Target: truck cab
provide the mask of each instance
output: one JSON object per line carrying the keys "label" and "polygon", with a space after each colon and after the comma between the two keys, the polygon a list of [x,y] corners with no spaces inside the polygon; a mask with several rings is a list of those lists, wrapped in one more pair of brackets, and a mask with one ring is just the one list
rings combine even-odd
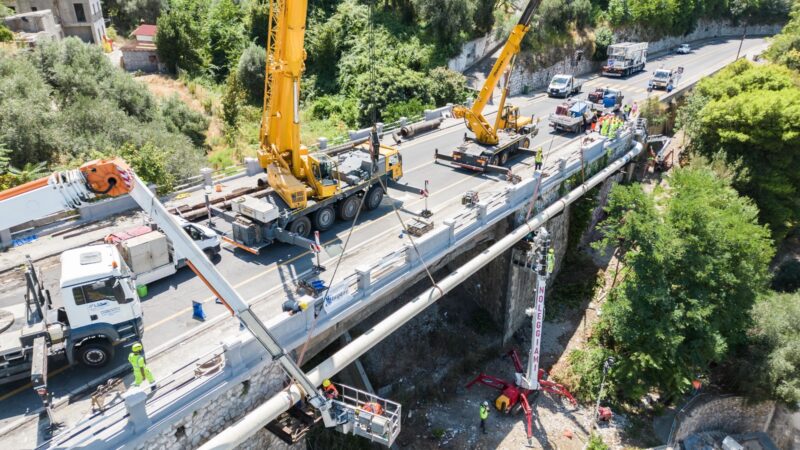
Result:
{"label": "truck cab", "polygon": [[650,80],[650,87],[654,89],[667,89],[668,85],[672,84],[673,74],[671,70],[663,69],[659,69],[654,71],[652,76]]}
{"label": "truck cab", "polygon": [[121,342],[143,335],[142,311],[141,304],[132,280],[132,274],[116,249],[113,245],[104,244],[79,248],[62,253],[61,258],[62,271],[60,281],[61,298],[63,305],[57,313],[60,322],[67,326],[68,334],[66,353],[71,364],[76,359],[85,365],[92,367],[104,366],[113,356],[113,347]]}

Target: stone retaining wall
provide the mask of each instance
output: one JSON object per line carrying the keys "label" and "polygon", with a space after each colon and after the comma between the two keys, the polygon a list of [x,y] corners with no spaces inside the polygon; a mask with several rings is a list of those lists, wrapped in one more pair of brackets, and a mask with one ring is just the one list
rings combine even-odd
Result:
{"label": "stone retaining wall", "polygon": [[[545,68],[533,71],[518,65],[512,73],[509,88],[512,96],[546,88],[553,76],[560,73],[571,73],[580,76],[596,72],[601,68],[602,62],[592,61],[589,54],[574,65],[566,60]],[[682,43],[691,42],[720,37],[740,37],[745,30],[745,26],[733,26],[729,22],[701,21],[692,33],[682,36],[671,36],[649,42],[648,54],[652,55],[664,51],[668,51]],[[770,25],[748,25],[746,30],[748,36],[761,36],[777,34],[783,26],[777,23]],[[645,40],[649,34],[635,29],[624,29],[616,32],[614,42],[637,41]]]}

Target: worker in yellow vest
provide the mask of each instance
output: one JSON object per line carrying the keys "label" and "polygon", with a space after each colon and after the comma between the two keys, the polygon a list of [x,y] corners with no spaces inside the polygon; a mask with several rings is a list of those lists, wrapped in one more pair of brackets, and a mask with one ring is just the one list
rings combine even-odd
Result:
{"label": "worker in yellow vest", "polygon": [[535,170],[541,170],[543,162],[543,150],[541,146],[539,146],[536,151],[535,158]]}
{"label": "worker in yellow vest", "polygon": [[132,351],[129,355],[128,359],[132,367],[134,376],[134,386],[138,387],[145,378],[151,386],[151,390],[156,391],[155,379],[147,365],[143,353],[143,346],[139,341],[133,344],[131,349]]}
{"label": "worker in yellow vest", "polygon": [[487,401],[484,401],[480,407],[480,426],[483,434],[487,434],[486,428],[486,424],[485,424],[489,414],[489,405]]}

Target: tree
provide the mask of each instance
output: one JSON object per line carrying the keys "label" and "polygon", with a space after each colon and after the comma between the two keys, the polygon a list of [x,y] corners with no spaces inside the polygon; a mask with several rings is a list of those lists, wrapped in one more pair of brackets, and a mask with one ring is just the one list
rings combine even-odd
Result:
{"label": "tree", "polygon": [[26,58],[17,56],[13,57],[0,57],[0,139],[10,151],[9,156],[11,164],[19,167],[29,163],[50,160],[55,152],[61,134],[56,122],[57,113],[52,109],[51,89],[42,78],[34,65]]}
{"label": "tree", "polygon": [[778,35],[774,36],[771,44],[765,55],[771,60],[777,63],[782,64],[793,70],[800,71],[800,3],[795,2],[790,15],[791,19],[784,27]]}
{"label": "tree", "polygon": [[800,290],[800,261],[794,259],[784,262],[779,266],[772,283],[772,288],[779,292],[795,292]]}
{"label": "tree", "polygon": [[160,61],[164,63],[170,71],[175,72],[179,68],[193,75],[198,75],[208,66],[205,45],[204,23],[208,12],[208,2],[200,0],[173,0],[168,11],[159,17],[157,23],[158,28],[155,41]]}
{"label": "tree", "polygon": [[247,23],[247,29],[250,42],[265,48],[269,23],[269,3],[265,0],[257,0],[252,3],[248,12]]}
{"label": "tree", "polygon": [[102,4],[106,14],[120,31],[126,34],[134,29],[140,23],[155,24],[163,8],[167,7],[167,1],[163,0],[107,0]]}
{"label": "tree", "polygon": [[160,111],[168,131],[177,133],[181,133],[187,136],[195,146],[199,147],[204,144],[209,124],[209,119],[203,114],[192,109],[176,95],[175,95],[160,104]]}
{"label": "tree", "polygon": [[3,24],[0,24],[0,42],[9,42],[13,41],[14,37],[13,32],[7,27]]}
{"label": "tree", "polygon": [[158,187],[158,193],[163,195],[172,191],[175,181],[175,176],[169,169],[166,154],[164,151],[151,144],[146,144],[142,146],[135,146],[130,144],[126,144],[119,149],[119,154],[133,169],[142,180],[148,183],[156,184]]}
{"label": "tree", "polygon": [[218,82],[223,81],[227,76],[231,68],[237,63],[246,43],[244,24],[244,14],[239,5],[231,0],[218,0],[212,3],[205,25],[207,31],[210,60],[210,69]]}
{"label": "tree", "polygon": [[420,16],[426,23],[426,28],[433,36],[438,44],[449,51],[453,51],[462,40],[462,35],[467,36],[471,34],[472,30],[467,24],[472,24],[476,7],[475,0],[415,0],[415,6]]}
{"label": "tree", "polygon": [[18,184],[22,184],[42,178],[47,173],[47,165],[44,161],[40,163],[27,163],[21,168],[16,168],[12,166],[7,169],[9,173],[14,176],[15,180]]}
{"label": "tree", "polygon": [[237,70],[237,76],[242,85],[247,92],[250,103],[258,105],[262,104],[264,95],[266,62],[266,49],[257,45],[252,43],[244,51],[239,59]]}
{"label": "tree", "polygon": [[474,16],[475,30],[476,33],[481,35],[486,34],[491,30],[494,24],[494,16],[493,12],[495,7],[495,0],[477,0]]}
{"label": "tree", "polygon": [[800,166],[800,88],[797,74],[777,65],[755,66],[745,61],[739,61],[723,70],[716,76],[704,79],[698,84],[695,92],[705,103],[701,105],[694,104],[687,129],[695,152],[709,158],[721,153],[730,164],[740,163],[742,168],[747,170],[748,177],[737,180],[736,186],[741,193],[754,199],[761,210],[761,219],[770,225],[776,238],[780,238],[800,220],[800,171],[795,169]]}
{"label": "tree", "polygon": [[[669,178],[670,196],[657,202],[652,195],[645,194],[639,185],[613,187],[606,210],[609,215],[600,226],[604,237],[598,247],[618,246],[624,265],[620,283],[611,291],[605,304],[596,343],[608,350],[597,354],[600,359],[610,353],[619,361],[609,374],[610,385],[616,387],[615,395],[636,399],[655,388],[667,397],[688,390],[692,378],[708,369],[710,364],[723,361],[731,351],[746,342],[746,331],[751,324],[749,311],[758,296],[765,291],[769,277],[767,267],[773,253],[768,230],[757,223],[757,210],[748,199],[739,196],[730,186],[730,181],[718,177],[708,168],[677,169]],[[579,374],[586,383],[599,379],[602,364],[583,364],[582,368],[594,374]],[[584,386],[594,391],[598,386]]]}
{"label": "tree", "polygon": [[228,77],[225,88],[222,101],[223,111],[223,120],[229,131],[237,129],[240,111],[243,105],[246,101],[247,96],[241,84],[238,79],[236,72],[232,72]]}
{"label": "tree", "polygon": [[436,106],[442,106],[449,102],[457,104],[465,101],[468,94],[466,87],[466,77],[459,72],[456,72],[444,67],[438,67],[429,71],[428,76],[430,83],[430,94]]}
{"label": "tree", "polygon": [[777,399],[789,405],[796,405],[800,400],[800,335],[797,324],[800,319],[800,293],[784,294],[771,293],[756,303],[753,309],[754,326],[751,331],[750,346],[735,360],[726,369],[733,374],[733,384],[750,396],[758,400],[766,398]]}

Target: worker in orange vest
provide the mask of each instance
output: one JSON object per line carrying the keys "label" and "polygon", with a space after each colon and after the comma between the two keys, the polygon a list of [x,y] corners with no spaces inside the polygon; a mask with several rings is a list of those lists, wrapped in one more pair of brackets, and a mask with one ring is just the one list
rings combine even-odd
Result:
{"label": "worker in orange vest", "polygon": [[325,397],[330,400],[338,398],[339,394],[337,388],[333,385],[329,379],[323,380],[323,388],[325,393]]}
{"label": "worker in orange vest", "polygon": [[377,415],[381,415],[383,414],[383,410],[382,406],[378,403],[376,402],[366,402],[361,408],[363,411]]}

